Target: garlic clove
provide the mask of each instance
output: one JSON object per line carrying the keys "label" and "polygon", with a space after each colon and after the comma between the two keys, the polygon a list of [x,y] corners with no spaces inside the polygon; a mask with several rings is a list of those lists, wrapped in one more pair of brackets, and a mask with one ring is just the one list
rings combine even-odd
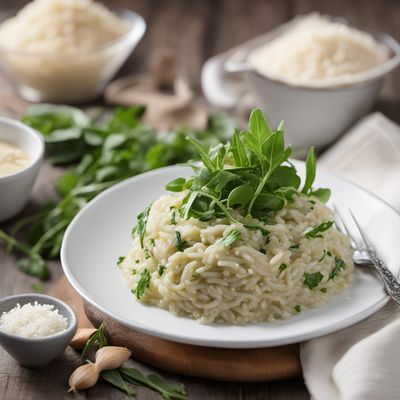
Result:
{"label": "garlic clove", "polygon": [[95,328],[82,328],[78,329],[75,335],[72,339],[70,343],[71,347],[77,350],[84,349],[85,345],[88,340],[96,330]]}
{"label": "garlic clove", "polygon": [[125,347],[111,346],[106,346],[96,351],[96,364],[100,370],[111,370],[119,367],[123,363],[129,359],[132,354],[130,350]]}
{"label": "garlic clove", "polygon": [[94,386],[98,380],[100,371],[96,364],[90,364],[86,364],[82,365],[75,370],[71,375],[69,379],[69,384],[70,388],[69,388],[68,392],[81,390],[90,388]]}

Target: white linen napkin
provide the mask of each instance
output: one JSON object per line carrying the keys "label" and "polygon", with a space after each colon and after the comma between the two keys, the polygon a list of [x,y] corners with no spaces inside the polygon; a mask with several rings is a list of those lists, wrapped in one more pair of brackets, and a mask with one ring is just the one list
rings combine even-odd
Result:
{"label": "white linen napkin", "polygon": [[[394,400],[400,398],[400,308],[394,301],[390,301],[384,308],[369,318],[353,326],[332,334],[301,343],[300,354],[305,382],[314,400]],[[366,188],[379,196],[400,211],[400,127],[381,114],[376,112],[364,118],[320,158],[318,165]]]}

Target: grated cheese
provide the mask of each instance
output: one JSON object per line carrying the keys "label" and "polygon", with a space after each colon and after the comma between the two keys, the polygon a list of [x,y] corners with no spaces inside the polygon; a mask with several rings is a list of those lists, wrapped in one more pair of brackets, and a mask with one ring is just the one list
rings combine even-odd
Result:
{"label": "grated cheese", "polygon": [[361,75],[385,63],[389,57],[388,49],[378,42],[369,34],[348,26],[343,23],[331,21],[326,17],[315,13],[300,18],[291,28],[266,44],[255,49],[248,57],[248,62],[260,73],[268,77],[296,85],[313,86],[329,86],[349,84]]}
{"label": "grated cheese", "polygon": [[60,53],[82,49],[92,48],[119,38],[129,31],[131,24],[111,12],[103,4],[88,0],[34,0],[26,6],[14,17],[7,20],[0,25],[0,40],[1,46],[14,50],[24,50],[47,53]]}
{"label": "grated cheese", "polygon": [[28,303],[22,306],[18,303],[14,308],[7,312],[3,312],[0,318],[0,328],[7,333],[29,338],[41,338],[50,336],[63,331],[67,329],[68,325],[67,319],[60,314],[54,305],[44,304],[40,304],[36,301],[34,304]]}

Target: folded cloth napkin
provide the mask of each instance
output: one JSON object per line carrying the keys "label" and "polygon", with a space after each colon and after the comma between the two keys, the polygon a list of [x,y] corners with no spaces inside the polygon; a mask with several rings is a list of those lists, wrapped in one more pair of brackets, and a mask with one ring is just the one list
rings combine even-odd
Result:
{"label": "folded cloth napkin", "polygon": [[[400,308],[394,301],[390,301],[385,307],[369,318],[347,329],[302,343],[300,347],[300,354],[305,382],[314,400],[391,400],[400,399]],[[400,211],[400,127],[378,112],[364,118],[335,145],[320,158],[319,165],[372,191]]]}

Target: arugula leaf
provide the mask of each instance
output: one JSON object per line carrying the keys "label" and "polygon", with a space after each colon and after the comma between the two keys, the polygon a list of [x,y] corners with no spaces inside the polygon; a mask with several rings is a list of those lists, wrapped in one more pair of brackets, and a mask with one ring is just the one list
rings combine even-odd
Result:
{"label": "arugula leaf", "polygon": [[185,188],[186,179],[184,178],[176,178],[176,179],[170,182],[166,185],[166,189],[173,192],[180,192],[184,190]]}
{"label": "arugula leaf", "polygon": [[309,192],[310,196],[314,196],[318,198],[323,202],[325,203],[328,202],[329,199],[331,194],[331,190],[326,188],[322,188]]}
{"label": "arugula leaf", "polygon": [[136,289],[134,291],[134,295],[135,293],[137,299],[140,300],[140,299],[143,295],[146,289],[149,288],[151,279],[151,275],[147,268],[145,268],[141,273],[138,280],[136,285]]}
{"label": "arugula leaf", "polygon": [[112,385],[126,394],[127,396],[131,397],[136,393],[133,389],[128,386],[124,379],[122,373],[118,370],[120,369],[115,369],[111,370],[105,370],[101,372],[101,377],[106,381]]}
{"label": "arugula leaf", "polygon": [[332,221],[328,221],[320,224],[314,228],[306,232],[305,235],[308,238],[318,238],[322,237],[322,234],[321,233],[331,228],[332,227],[334,222]]}
{"label": "arugula leaf", "polygon": [[217,169],[216,168],[213,162],[208,154],[207,148],[197,140],[188,137],[187,140],[195,146],[202,160],[204,165],[209,171],[209,172],[213,172]]}
{"label": "arugula leaf", "polygon": [[178,231],[174,232],[176,233],[175,246],[177,250],[182,252],[189,246],[186,240],[183,240],[180,232]]}
{"label": "arugula leaf", "polygon": [[329,276],[329,280],[333,279],[340,271],[341,269],[345,268],[346,265],[344,261],[341,259],[337,257],[335,257],[335,265]]}
{"label": "arugula leaf", "polygon": [[259,208],[267,209],[277,211],[283,208],[283,207],[285,203],[284,199],[282,199],[282,197],[274,195],[275,194],[265,193],[260,193],[255,200],[254,205]]}
{"label": "arugula leaf", "polygon": [[245,147],[241,138],[241,134],[239,130],[235,130],[232,140],[232,142],[231,151],[234,158],[235,162],[238,167],[246,167],[250,165],[249,159],[246,151],[246,147]]}
{"label": "arugula leaf", "polygon": [[237,229],[232,229],[228,234],[224,236],[221,243],[226,247],[228,247],[241,238],[241,232]]}
{"label": "arugula leaf", "polygon": [[145,235],[147,222],[150,211],[152,204],[150,204],[144,211],[137,216],[137,223],[133,229],[132,230],[132,234],[133,236],[135,232],[139,235],[141,247],[143,250],[144,246],[144,237]]}
{"label": "arugula leaf", "polygon": [[228,196],[227,203],[228,207],[231,207],[236,205],[240,205],[245,206],[249,203],[252,198],[254,194],[254,193],[253,189],[251,185],[247,183],[241,184],[243,185],[238,186],[231,191]]}
{"label": "arugula leaf", "polygon": [[314,182],[316,174],[316,159],[315,154],[314,147],[311,147],[308,154],[306,161],[306,178],[302,191],[303,194],[307,194],[310,192],[312,185]]}
{"label": "arugula leaf", "polygon": [[139,370],[135,368],[129,368],[125,366],[121,366],[119,370],[122,374],[123,378],[127,381],[131,383],[148,387],[158,392],[162,395],[164,399],[169,400],[187,400],[185,389],[183,385],[172,384],[166,381],[162,378],[154,374],[150,374],[146,376]]}
{"label": "arugula leaf", "polygon": [[315,287],[319,285],[323,278],[323,276],[320,272],[316,272],[314,273],[304,273],[304,283],[310,288],[308,289],[312,289]]}

